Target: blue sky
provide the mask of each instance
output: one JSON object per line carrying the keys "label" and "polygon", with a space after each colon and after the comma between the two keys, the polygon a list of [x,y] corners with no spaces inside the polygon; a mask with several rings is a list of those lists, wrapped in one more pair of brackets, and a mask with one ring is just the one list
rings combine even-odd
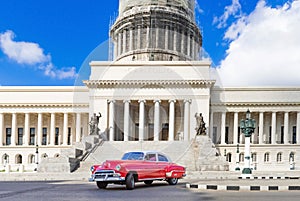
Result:
{"label": "blue sky", "polygon": [[[89,60],[106,60],[107,54],[106,50],[110,20],[116,18],[118,10],[118,0],[101,1],[97,0],[5,0],[0,0],[0,85],[4,86],[21,85],[71,85],[78,84],[80,79],[88,79],[88,68],[87,64]],[[288,51],[277,53],[292,61],[287,65],[292,67],[288,71],[286,80],[290,80],[290,74],[300,58],[300,55],[296,53],[299,42],[298,35],[300,28],[299,22],[300,8],[298,0],[221,0],[197,0],[196,14],[196,20],[201,28],[203,35],[203,47],[211,58],[214,67],[218,67],[220,76],[224,76],[224,83],[228,82],[227,77],[235,75],[236,83],[243,84],[239,78],[247,75],[236,73],[239,66],[255,72],[265,66],[267,70],[253,85],[271,85],[275,81],[271,79],[267,83],[265,77],[274,74],[278,77],[283,75],[280,71],[282,65],[286,65],[285,61],[276,62],[276,54],[270,53],[270,45],[265,44],[261,48],[260,41],[268,41],[272,44],[276,43],[278,47],[286,48]],[[293,82],[282,80],[274,84],[300,85],[296,75]],[[290,41],[290,48],[282,47],[285,43],[278,43],[278,37],[285,38]],[[282,34],[272,40],[273,32],[278,33],[277,27],[282,23]],[[32,55],[21,50],[30,48]],[[248,57],[241,56],[240,52],[247,52]],[[263,57],[250,53],[254,51],[260,53]],[[272,64],[261,62],[275,60]],[[286,21],[290,23],[291,29],[286,25]],[[257,35],[250,34],[257,30]],[[253,48],[251,44],[259,44]],[[249,61],[256,60],[254,64]],[[267,68],[269,64],[271,69]],[[243,58],[241,60],[235,58]]]}

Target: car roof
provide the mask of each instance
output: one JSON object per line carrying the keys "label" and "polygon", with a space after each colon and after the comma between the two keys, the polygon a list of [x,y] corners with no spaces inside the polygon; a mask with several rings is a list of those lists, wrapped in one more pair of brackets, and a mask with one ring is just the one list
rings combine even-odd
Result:
{"label": "car roof", "polygon": [[144,150],[142,151],[128,151],[124,153],[143,153],[145,155],[151,153],[160,154],[166,157],[170,163],[172,161],[167,155],[161,152],[153,150]]}

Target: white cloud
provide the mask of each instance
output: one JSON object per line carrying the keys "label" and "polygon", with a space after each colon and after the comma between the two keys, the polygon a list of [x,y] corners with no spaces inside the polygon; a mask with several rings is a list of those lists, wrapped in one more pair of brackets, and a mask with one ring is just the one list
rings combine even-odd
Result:
{"label": "white cloud", "polygon": [[77,76],[75,67],[66,68],[62,69],[57,69],[52,63],[50,54],[45,54],[43,49],[37,43],[27,42],[22,41],[20,42],[14,41],[15,35],[11,29],[3,33],[0,33],[0,48],[7,57],[16,62],[20,64],[28,65],[33,66],[38,66],[38,69],[42,70],[46,76],[59,79],[63,79],[74,78]]}
{"label": "white cloud", "polygon": [[239,17],[242,15],[241,10],[241,3],[240,5],[239,0],[232,0],[232,4],[230,5],[225,7],[223,15],[219,17],[215,17],[213,21],[213,24],[219,23],[217,25],[217,28],[223,28],[227,26],[227,22],[230,16]]}
{"label": "white cloud", "polygon": [[13,41],[15,34],[11,31],[9,30],[2,34],[0,34],[0,47],[5,54],[11,59],[21,64],[28,64],[32,65],[33,64],[46,62],[50,60],[50,56],[43,53],[43,49],[39,47],[39,45],[35,43],[25,42],[17,42]]}
{"label": "white cloud", "polygon": [[253,12],[248,16],[243,17],[229,27],[223,39],[231,41],[227,51],[227,57],[222,61],[218,72],[221,78],[221,81],[224,86],[284,86],[300,86],[300,28],[299,24],[300,20],[300,0],[294,0],[293,2],[287,3],[281,7],[273,8],[266,5],[265,1],[260,1]]}

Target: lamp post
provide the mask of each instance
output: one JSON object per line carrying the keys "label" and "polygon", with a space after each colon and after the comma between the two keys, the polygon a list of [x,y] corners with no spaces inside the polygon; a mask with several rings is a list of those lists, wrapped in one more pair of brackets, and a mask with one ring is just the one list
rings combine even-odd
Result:
{"label": "lamp post", "polygon": [[235,170],[238,171],[240,171],[239,162],[239,144],[237,144],[236,158],[236,166]]}
{"label": "lamp post", "polygon": [[36,148],[36,162],[35,160],[36,164],[36,170],[35,168],[36,172],[38,168],[38,153],[39,153],[38,149],[39,147],[37,143]]}
{"label": "lamp post", "polygon": [[5,152],[4,157],[4,167],[6,167],[6,165],[8,162],[8,156]]}
{"label": "lamp post", "polygon": [[251,119],[251,114],[249,108],[246,113],[246,120],[242,119],[240,123],[240,127],[245,136],[245,156],[244,169],[242,170],[242,174],[252,174],[252,171],[250,167],[250,157],[251,159],[250,153],[251,155],[250,148],[250,139],[253,132],[254,132],[256,123],[254,119]]}

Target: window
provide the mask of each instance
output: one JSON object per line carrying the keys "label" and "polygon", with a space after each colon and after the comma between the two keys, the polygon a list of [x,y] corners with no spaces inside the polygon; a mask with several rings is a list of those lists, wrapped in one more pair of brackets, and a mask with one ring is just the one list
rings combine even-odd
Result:
{"label": "window", "polygon": [[36,144],[35,143],[35,128],[30,128],[30,140],[29,144],[32,145]]}
{"label": "window", "polygon": [[291,152],[289,158],[289,162],[294,162],[295,160],[294,161],[295,157],[295,153],[293,152]]}
{"label": "window", "polygon": [[43,132],[42,135],[42,145],[46,145],[47,143],[47,128],[43,128],[42,131]]}
{"label": "window", "polygon": [[226,161],[231,162],[232,162],[232,154],[230,153],[229,152],[226,156]]}
{"label": "window", "polygon": [[229,128],[227,125],[225,128],[225,143],[228,144],[229,144]]}
{"label": "window", "polygon": [[145,160],[150,161],[156,161],[156,154],[154,153],[150,153],[145,156]]}
{"label": "window", "polygon": [[57,126],[55,129],[55,145],[58,145],[59,143],[59,129]]}
{"label": "window", "polygon": [[16,164],[22,164],[22,155],[18,154],[16,157]]}
{"label": "window", "polygon": [[71,143],[71,127],[68,127],[68,145],[72,144]]}
{"label": "window", "polygon": [[[296,144],[297,143],[296,134],[296,126],[293,126],[293,133],[292,140],[292,144]],[[298,135],[299,135],[299,134],[298,133]]]}
{"label": "window", "polygon": [[6,145],[10,145],[11,143],[11,128],[6,128]]}
{"label": "window", "polygon": [[264,162],[269,162],[269,153],[265,153],[264,156]]}
{"label": "window", "polygon": [[28,162],[29,164],[33,164],[35,161],[35,155],[32,154],[28,156]]}
{"label": "window", "polygon": [[158,159],[159,161],[168,162],[167,156],[166,158],[164,155],[158,154]]}
{"label": "window", "polygon": [[282,153],[278,153],[277,156],[277,162],[282,162]]}
{"label": "window", "polygon": [[240,162],[244,162],[244,153],[240,153],[239,158],[239,160]]}
{"label": "window", "polygon": [[284,142],[284,126],[281,126],[281,131],[280,140],[280,144],[283,144]]}
{"label": "window", "polygon": [[253,153],[251,154],[252,162],[257,162],[257,154],[256,153]]}
{"label": "window", "polygon": [[23,128],[18,128],[18,145],[22,145],[23,143]]}

